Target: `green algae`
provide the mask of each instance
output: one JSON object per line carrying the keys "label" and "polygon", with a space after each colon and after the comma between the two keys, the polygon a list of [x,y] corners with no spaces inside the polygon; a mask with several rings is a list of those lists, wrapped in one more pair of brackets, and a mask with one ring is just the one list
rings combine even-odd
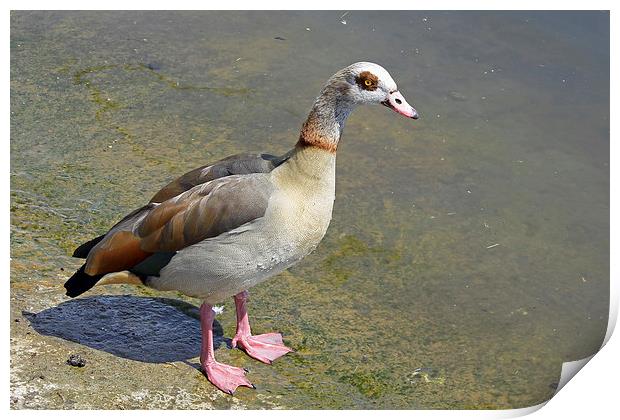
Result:
{"label": "green algae", "polygon": [[350,374],[346,374],[340,377],[341,381],[351,384],[364,396],[370,398],[377,398],[379,397],[390,389],[389,382],[389,375],[382,374],[381,372],[371,372],[354,369]]}
{"label": "green algae", "polygon": [[[152,76],[170,88],[180,90],[209,91],[220,95],[227,96],[246,95],[252,92],[247,88],[232,88],[205,86],[200,86],[189,84],[182,84],[174,79],[151,68],[147,64],[139,63],[140,64],[102,65],[90,67],[79,70],[74,73],[73,78],[74,83],[78,85],[84,85],[88,87],[92,87],[92,82],[88,80],[87,76],[96,73],[108,70],[119,69],[129,72],[143,72],[144,74]],[[57,70],[60,72],[66,72],[69,67],[62,67]],[[96,104],[100,102],[95,100]]]}
{"label": "green algae", "polygon": [[[203,91],[207,91],[218,95],[227,96],[248,95],[252,90],[245,88],[231,88],[204,86],[199,86],[188,84],[182,84],[168,76],[152,69],[148,65],[140,63],[141,64],[110,64],[95,66],[84,68],[74,72],[73,79],[74,84],[83,86],[88,89],[91,100],[95,107],[95,117],[97,121],[101,122],[112,112],[122,111],[127,106],[121,102],[110,98],[96,83],[92,81],[92,77],[97,77],[99,73],[116,70],[120,70],[126,72],[137,72],[143,75],[151,76],[169,88],[178,90]],[[113,127],[119,135],[126,140],[133,141],[133,136],[127,128],[117,125]],[[60,68],[56,71],[62,73],[69,71],[69,65]],[[134,147],[133,152],[140,152],[140,148]],[[69,63],[75,63],[74,59]]]}

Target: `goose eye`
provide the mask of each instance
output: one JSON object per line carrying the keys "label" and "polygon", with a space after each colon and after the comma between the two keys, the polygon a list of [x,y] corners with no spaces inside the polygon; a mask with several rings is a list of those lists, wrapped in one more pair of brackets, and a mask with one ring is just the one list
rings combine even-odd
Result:
{"label": "goose eye", "polygon": [[378,86],[378,77],[368,71],[362,71],[357,77],[356,75],[355,81],[361,89],[372,91],[376,90]]}

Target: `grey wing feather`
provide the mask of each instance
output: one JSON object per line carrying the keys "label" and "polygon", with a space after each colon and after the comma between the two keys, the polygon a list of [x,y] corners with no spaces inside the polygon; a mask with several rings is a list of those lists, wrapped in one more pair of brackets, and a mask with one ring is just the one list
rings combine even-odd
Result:
{"label": "grey wing feather", "polygon": [[150,201],[152,203],[160,203],[176,196],[181,193],[206,182],[216,179],[233,175],[241,175],[255,173],[267,173],[288,159],[290,152],[280,157],[268,154],[238,154],[220,160],[214,163],[197,168],[172,181],[155,194]]}

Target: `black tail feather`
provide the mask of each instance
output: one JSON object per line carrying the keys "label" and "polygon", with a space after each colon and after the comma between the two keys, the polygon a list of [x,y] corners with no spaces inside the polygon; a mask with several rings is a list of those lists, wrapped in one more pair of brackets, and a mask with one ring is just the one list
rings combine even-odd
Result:
{"label": "black tail feather", "polygon": [[105,234],[90,240],[84,243],[77,248],[74,251],[72,256],[78,258],[86,258],[91,249],[101,241],[105,236]]}
{"label": "black tail feather", "polygon": [[66,291],[66,295],[70,297],[75,297],[80,295],[93,287],[104,275],[97,275],[93,276],[89,275],[84,272],[85,264],[81,268],[73,274],[64,285]]}

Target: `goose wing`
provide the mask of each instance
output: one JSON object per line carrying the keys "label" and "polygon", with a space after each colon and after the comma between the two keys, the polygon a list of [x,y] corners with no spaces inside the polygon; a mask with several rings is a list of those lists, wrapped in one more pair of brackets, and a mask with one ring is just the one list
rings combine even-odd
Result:
{"label": "goose wing", "polygon": [[217,236],[263,216],[274,188],[266,174],[255,173],[247,175],[231,175],[200,184],[161,203],[151,203],[131,213],[109,231],[100,242],[93,247],[88,254],[84,272],[90,275],[102,274],[130,269],[154,254],[175,252],[208,238]]}

